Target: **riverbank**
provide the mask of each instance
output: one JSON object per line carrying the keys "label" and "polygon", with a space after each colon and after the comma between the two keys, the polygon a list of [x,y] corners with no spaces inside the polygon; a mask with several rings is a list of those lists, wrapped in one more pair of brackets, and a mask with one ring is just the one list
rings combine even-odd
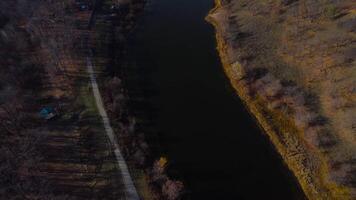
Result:
{"label": "riverbank", "polygon": [[[225,72],[229,78],[232,85],[251,113],[257,120],[276,148],[281,155],[291,171],[294,173],[306,195],[309,199],[351,199],[351,186],[341,182],[333,180],[329,177],[333,174],[331,167],[330,155],[325,152],[325,147],[321,147],[319,139],[315,136],[312,140],[309,134],[317,134],[315,132],[308,134],[307,129],[296,123],[296,119],[279,107],[280,101],[276,99],[288,98],[286,93],[282,91],[286,86],[266,69],[258,68],[249,68],[247,67],[255,57],[244,56],[235,55],[248,49],[238,50],[240,48],[242,49],[244,39],[249,37],[248,33],[238,32],[240,23],[235,21],[238,15],[235,12],[233,3],[228,3],[218,0],[216,0],[216,6],[209,14],[206,19],[215,27],[219,53],[224,67]],[[306,111],[303,117],[308,118],[308,114]],[[292,102],[298,94],[293,94]],[[344,175],[343,181],[347,180],[347,176]],[[296,110],[296,103],[294,103],[294,110]],[[324,140],[332,140],[328,138]]]}
{"label": "riverbank", "polygon": [[140,124],[144,120],[135,114],[129,106],[134,102],[143,101],[142,97],[138,100],[130,95],[132,89],[138,92],[138,88],[128,88],[127,82],[134,77],[139,75],[130,73],[135,66],[128,54],[130,43],[134,37],[137,25],[137,21],[143,16],[145,5],[145,1],[141,0],[128,1],[127,3],[116,6],[114,1],[106,0],[100,10],[96,11],[96,21],[93,28],[94,60],[95,70],[99,72],[98,77],[99,86],[102,92],[103,102],[110,118],[111,123],[121,148],[122,153],[127,163],[131,176],[139,194],[142,199],[176,199],[180,198],[183,186],[180,181],[172,180],[167,174],[166,169],[168,160],[152,154],[151,145],[146,141],[149,136],[146,130],[141,128]]}
{"label": "riverbank", "polygon": [[202,199],[206,200],[227,199],[298,199],[299,190],[285,172],[286,168],[281,161],[277,153],[272,147],[266,136],[261,136],[261,132],[255,122],[235,95],[222,69],[216,46],[213,27],[203,19],[212,7],[212,1],[208,0],[201,1],[181,0],[156,0],[151,6],[152,11],[144,18],[139,36],[134,45],[130,45],[132,58],[137,65],[130,65],[130,74],[134,75],[129,82],[131,97],[138,97],[136,90],[143,87],[147,103],[134,105],[139,116],[143,108],[150,110],[148,123],[137,123],[142,130],[153,130],[147,134],[150,138],[154,134],[158,134],[159,148],[170,161],[169,173],[178,179],[183,180],[188,191],[187,199]]}

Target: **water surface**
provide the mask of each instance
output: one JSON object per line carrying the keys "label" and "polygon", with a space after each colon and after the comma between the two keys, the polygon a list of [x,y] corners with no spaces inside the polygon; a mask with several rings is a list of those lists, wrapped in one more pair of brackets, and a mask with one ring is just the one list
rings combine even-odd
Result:
{"label": "water surface", "polygon": [[139,87],[151,94],[148,103],[141,107],[152,106],[154,112],[147,115],[153,123],[148,126],[159,133],[160,150],[171,160],[171,174],[184,181],[189,191],[189,199],[206,200],[259,199],[300,199],[299,190],[297,185],[266,137],[260,130],[253,119],[248,113],[240,101],[234,94],[227,79],[224,74],[216,49],[216,44],[213,27],[203,20],[209,10],[213,7],[213,0],[153,0],[147,6],[148,11],[140,26],[134,47],[131,51],[135,54],[134,58],[138,63],[139,78],[132,88]]}

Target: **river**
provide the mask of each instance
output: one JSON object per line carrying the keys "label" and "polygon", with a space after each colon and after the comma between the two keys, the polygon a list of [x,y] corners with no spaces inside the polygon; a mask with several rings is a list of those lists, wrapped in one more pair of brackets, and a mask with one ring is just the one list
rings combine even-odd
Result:
{"label": "river", "polygon": [[136,31],[131,51],[137,67],[135,71],[139,76],[129,81],[131,96],[137,95],[137,91],[143,91],[146,100],[133,106],[138,115],[144,116],[149,123],[141,123],[141,129],[147,132],[149,140],[158,140],[160,152],[170,160],[170,175],[183,180],[188,191],[187,199],[202,200],[265,199],[278,199],[289,200],[302,198],[301,192],[296,181],[270,143],[233,91],[223,71],[216,49],[214,30],[204,19],[208,12],[213,6],[213,0],[152,0],[148,4],[146,13]]}

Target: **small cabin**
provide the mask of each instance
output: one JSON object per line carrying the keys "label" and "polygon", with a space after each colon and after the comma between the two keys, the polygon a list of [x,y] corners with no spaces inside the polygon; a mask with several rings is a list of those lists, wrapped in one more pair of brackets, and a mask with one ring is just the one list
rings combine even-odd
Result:
{"label": "small cabin", "polygon": [[39,114],[42,119],[49,120],[57,116],[57,112],[53,107],[47,106],[49,107],[45,107],[41,109]]}

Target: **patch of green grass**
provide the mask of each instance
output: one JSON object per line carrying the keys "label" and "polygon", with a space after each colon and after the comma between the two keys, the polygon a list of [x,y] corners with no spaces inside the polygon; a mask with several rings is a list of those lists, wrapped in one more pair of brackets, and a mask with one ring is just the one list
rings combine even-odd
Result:
{"label": "patch of green grass", "polygon": [[80,102],[86,107],[86,111],[89,115],[89,113],[92,115],[98,115],[98,110],[97,108],[95,99],[92,93],[92,89],[90,84],[88,83],[87,85],[83,84],[80,89]]}
{"label": "patch of green grass", "polygon": [[332,4],[329,4],[325,6],[323,13],[326,18],[330,19],[334,19],[338,14],[338,10],[336,6]]}

